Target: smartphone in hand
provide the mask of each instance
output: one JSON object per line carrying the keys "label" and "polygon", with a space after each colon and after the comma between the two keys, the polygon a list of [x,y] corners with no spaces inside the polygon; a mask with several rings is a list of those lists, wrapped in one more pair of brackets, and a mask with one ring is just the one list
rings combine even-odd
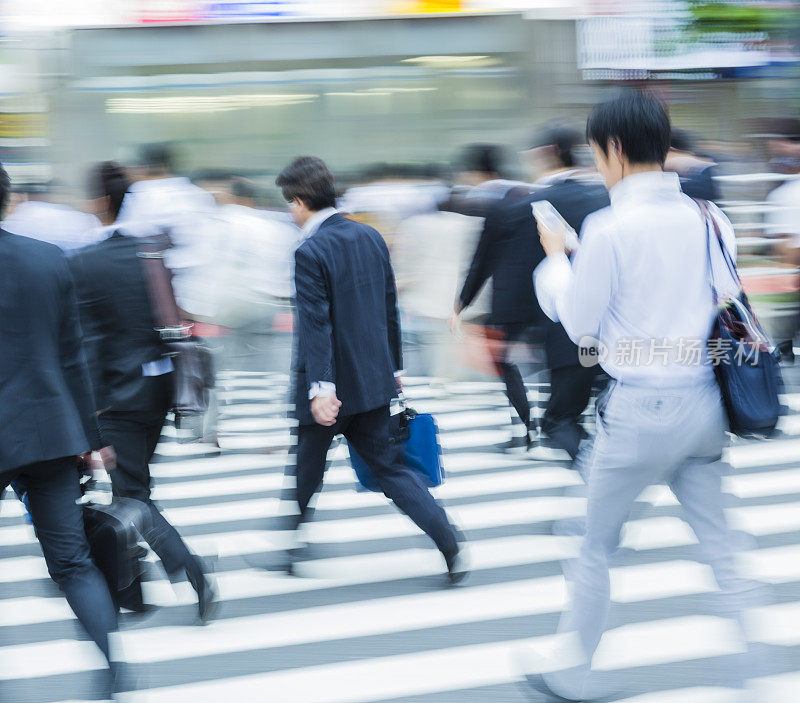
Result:
{"label": "smartphone in hand", "polygon": [[566,221],[551,203],[546,200],[532,202],[531,206],[534,218],[548,228],[554,230],[563,229],[566,233],[565,237],[567,249],[572,252],[579,248],[579,241],[576,232]]}

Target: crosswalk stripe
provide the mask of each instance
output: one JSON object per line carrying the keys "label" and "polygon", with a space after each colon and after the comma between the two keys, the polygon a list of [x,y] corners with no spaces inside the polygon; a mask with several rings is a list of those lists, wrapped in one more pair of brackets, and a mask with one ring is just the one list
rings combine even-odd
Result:
{"label": "crosswalk stripe", "polygon": [[[480,585],[430,592],[431,578],[442,578],[443,560],[408,519],[396,512],[381,494],[357,492],[345,442],[332,447],[324,490],[317,499],[318,520],[302,527],[302,535],[324,555],[298,564],[299,579],[241,566],[292,544],[288,532],[252,529],[292,507],[277,496],[293,480],[284,478],[294,421],[287,417],[286,375],[257,373],[220,373],[220,453],[206,444],[179,443],[187,433],[168,424],[153,465],[154,499],[168,504],[165,516],[188,533],[186,543],[202,556],[241,557],[220,561],[217,578],[221,598],[232,615],[204,628],[174,626],[184,616],[171,611],[115,638],[126,659],[145,667],[181,660],[180,672],[153,682],[163,687],[129,695],[128,701],[217,701],[235,696],[244,701],[269,699],[286,703],[352,703],[450,693],[519,680],[513,654],[523,644],[547,648],[557,642],[552,635],[438,649],[460,624],[493,623],[496,632],[502,620],[560,612],[566,601],[565,579],[539,564],[575,557],[581,539],[575,536],[519,534],[528,525],[576,518],[567,531],[577,530],[586,507],[577,473],[564,466],[565,454],[540,448],[527,455],[503,455],[492,448],[509,438],[510,411],[498,381],[431,386],[428,377],[403,380],[412,408],[436,414],[448,480],[433,493],[442,500],[454,523],[468,534],[471,569],[482,576]],[[723,486],[736,499],[763,504],[738,504],[726,511],[732,526],[760,538],[778,534],[765,547],[741,554],[743,574],[775,585],[800,583],[800,544],[784,544],[800,530],[800,502],[789,497],[800,492],[800,414],[781,418],[782,438],[760,443],[735,441],[725,453],[734,470]],[[0,647],[0,681],[30,678],[32,689],[45,676],[85,677],[105,664],[93,643],[68,639],[27,642],[29,626],[34,640],[49,627],[60,634],[75,619],[62,597],[49,597],[41,584],[28,594],[24,584],[48,577],[44,560],[39,555],[0,558],[0,630],[19,643]],[[682,604],[716,589],[709,567],[684,559],[696,537],[676,511],[677,500],[666,486],[653,486],[639,496],[653,511],[625,524],[622,547],[650,551],[645,562],[612,570],[612,595],[616,602],[642,602],[671,598]],[[623,669],[722,656],[741,651],[738,634],[728,621],[706,616],[685,616],[631,623],[605,634],[595,660],[596,669]],[[295,645],[329,652],[322,660],[337,662],[229,678],[229,669],[203,669],[215,657]],[[788,601],[749,612],[754,638],[773,647],[800,647],[800,602]],[[0,544],[27,555],[35,540],[32,528],[21,523],[22,505],[10,498],[0,504]],[[729,703],[733,689],[654,691],[626,703]],[[190,585],[162,580],[144,582],[145,601],[168,608],[197,603]],[[385,656],[338,662],[337,641],[390,636]],[[783,698],[800,683],[800,671],[762,679]],[[540,417],[547,392],[529,383],[533,416]],[[789,393],[781,401],[800,410],[800,393]],[[380,590],[357,588],[381,583]],[[426,630],[433,636],[405,635]],[[318,592],[305,602],[302,593]]]}
{"label": "crosswalk stripe", "polygon": [[[286,594],[442,574],[442,558],[432,549],[411,549],[385,553],[333,558],[298,563],[296,570],[304,578],[291,578],[249,569],[219,573],[217,580],[222,601]],[[475,571],[571,558],[577,554],[579,537],[526,536],[477,541],[469,545],[470,570]],[[753,578],[773,583],[800,581],[800,546],[792,546],[749,551],[742,554],[743,573]],[[62,599],[34,597],[0,600],[0,626],[13,626],[72,619],[72,613]],[[194,593],[187,583],[172,585],[168,580],[144,583],[145,601],[163,607],[197,602]],[[657,579],[658,574],[648,567],[638,571],[633,566],[626,571],[617,571],[621,585],[636,578]],[[796,614],[792,609],[782,622],[789,623]],[[624,591],[618,591],[616,601],[627,601]],[[47,575],[42,560],[41,565],[40,577]],[[656,583],[651,598],[659,597]],[[673,566],[678,562],[659,562]]]}
{"label": "crosswalk stripe", "polygon": [[[267,690],[272,699],[287,703],[359,703],[473,688],[516,681],[521,677],[514,660],[517,651],[525,645],[546,648],[555,642],[555,635],[521,640],[457,647],[296,669],[153,689],[130,695],[124,702],[179,703],[187,701],[214,703],[224,697],[235,697],[241,700],[255,700]],[[690,616],[622,627],[606,633],[596,658],[598,668],[606,670],[629,668],[641,664],[665,663],[741,652],[735,626],[729,621],[703,616]],[[653,643],[651,647],[642,647],[642,640]]]}
{"label": "crosswalk stripe", "polygon": [[[116,637],[127,662],[149,663],[360,637],[562,611],[567,601],[567,593],[563,575],[489,585],[353,602],[264,615],[252,615],[215,621],[206,627],[153,627],[122,632]],[[668,562],[660,564],[618,568],[611,571],[612,599],[623,602],[632,602],[713,591],[715,587],[709,568],[692,562]],[[773,621],[785,615],[787,608],[782,604],[778,613],[775,605],[760,609],[752,615],[754,622]],[[17,651],[13,646],[0,648],[0,678],[10,678],[3,665],[6,650]],[[75,642],[76,651],[84,649],[83,643]],[[77,667],[77,651],[72,656]]]}

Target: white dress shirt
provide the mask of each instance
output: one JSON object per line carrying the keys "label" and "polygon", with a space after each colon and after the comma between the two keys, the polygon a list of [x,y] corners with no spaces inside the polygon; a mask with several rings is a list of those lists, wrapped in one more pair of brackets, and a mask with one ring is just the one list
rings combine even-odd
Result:
{"label": "white dress shirt", "polygon": [[[649,172],[628,176],[610,190],[611,205],[589,216],[583,226],[580,248],[571,264],[565,254],[547,256],[534,273],[537,297],[543,310],[552,319],[561,321],[572,340],[582,346],[591,346],[591,338],[599,342],[600,364],[611,377],[624,383],[658,387],[676,387],[709,381],[714,377],[706,345],[715,313],[708,275],[707,230],[696,204],[681,192],[677,173]],[[727,269],[712,228],[710,252],[715,284],[720,296],[737,295],[740,288]],[[735,238],[732,227],[723,214],[713,205],[709,208],[719,225],[727,248],[735,260]]]}
{"label": "white dress shirt", "polygon": [[767,202],[772,208],[765,213],[766,233],[774,235],[791,235],[789,246],[796,248],[800,246],[800,176],[787,181],[769,194]]}
{"label": "white dress shirt", "polygon": [[208,282],[213,273],[219,251],[218,228],[214,219],[217,209],[213,196],[182,176],[138,181],[132,184],[124,199],[117,223],[129,234],[133,236],[149,236],[163,228],[169,232],[173,246],[165,252],[165,263],[173,273],[173,284],[178,305],[193,317],[212,318],[216,310],[216,302]]}
{"label": "white dress shirt", "polygon": [[72,251],[100,241],[102,237],[98,235],[100,221],[94,216],[64,205],[35,200],[20,203],[2,223],[2,228],[11,233],[54,244],[64,251]]}

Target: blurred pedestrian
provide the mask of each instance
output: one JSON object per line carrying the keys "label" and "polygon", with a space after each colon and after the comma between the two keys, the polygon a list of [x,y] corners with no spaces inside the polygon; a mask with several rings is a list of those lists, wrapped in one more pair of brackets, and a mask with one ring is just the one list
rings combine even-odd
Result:
{"label": "blurred pedestrian", "polygon": [[94,167],[89,178],[89,193],[96,213],[106,229],[106,239],[79,252],[71,259],[95,385],[102,435],[115,446],[117,467],[111,474],[114,496],[141,501],[149,510],[151,527],[144,536],[172,579],[185,574],[197,594],[200,619],[205,622],[211,617],[216,596],[214,587],[205,574],[209,570],[199,557],[191,553],[173,526],[164,518],[151,499],[151,478],[149,463],[158,443],[172,400],[173,368],[168,349],[158,333],[142,261],[144,240],[128,235],[116,220],[130,184],[121,166],[109,161]]}
{"label": "blurred pedestrian", "polygon": [[119,220],[133,236],[167,233],[173,245],[166,255],[166,262],[173,274],[177,303],[190,320],[201,319],[205,316],[213,315],[214,305],[206,285],[206,275],[216,253],[213,231],[208,228],[208,220],[216,209],[215,200],[210,193],[195,185],[187,178],[173,174],[175,157],[171,146],[166,144],[150,144],[142,147],[139,159],[143,179],[131,184],[119,214]]}
{"label": "blurred pedestrian", "polygon": [[[396,277],[401,311],[404,316],[404,333],[412,338],[422,356],[421,372],[432,377],[431,382],[434,386],[457,380],[462,372],[458,363],[460,342],[450,333],[449,320],[455,295],[462,280],[482,227],[482,218],[464,215],[456,212],[433,211],[408,217],[399,226],[392,256]],[[479,306],[472,304],[471,313]]]}
{"label": "blurred pedestrian", "polygon": [[507,396],[512,407],[512,438],[500,447],[505,451],[524,451],[532,447],[537,421],[532,418],[527,392],[519,367],[509,357],[514,343],[541,344],[546,317],[536,301],[532,279],[533,269],[543,256],[534,229],[520,228],[508,221],[508,208],[528,193],[529,187],[500,178],[501,163],[498,148],[487,145],[474,145],[465,151],[462,179],[473,186],[461,199],[462,212],[485,216],[485,222],[467,274],[451,315],[451,328],[458,335],[463,311],[471,305],[486,282],[491,279],[492,291],[491,308],[487,321],[488,337],[495,341],[494,357],[498,373],[504,380]]}
{"label": "blurred pedestrian", "polygon": [[[709,563],[728,611],[741,617],[744,606],[751,605],[759,589],[738,575],[732,537],[726,522],[721,482],[724,473],[725,413],[706,345],[716,311],[709,282],[709,266],[721,296],[739,293],[718,246],[707,247],[708,225],[698,206],[681,192],[677,174],[662,171],[669,146],[670,122],[663,104],[645,92],[629,91],[593,108],[586,131],[599,169],[610,191],[611,205],[587,217],[579,250],[571,263],[565,253],[565,229],[538,226],[547,259],[536,270],[536,292],[549,317],[560,320],[574,342],[587,335],[596,338],[604,369],[614,380],[598,403],[597,431],[588,465],[588,498],[586,528],[575,572],[570,609],[562,615],[554,661],[548,658],[545,676],[528,676],[528,683],[554,701],[584,701],[593,698],[590,682],[591,661],[605,627],[610,604],[609,557],[618,548],[620,532],[638,495],[650,484],[667,483],[679,501]],[[733,227],[716,207],[709,206],[732,256],[736,256]],[[628,352],[636,346],[659,350],[655,358]],[[701,355],[680,352],[695,341]],[[666,339],[676,346],[662,351]]]}
{"label": "blurred pedestrian", "polygon": [[694,140],[689,132],[673,127],[670,136],[670,148],[664,166],[664,171],[671,171],[679,174],[682,191],[691,197],[715,202],[720,198],[719,188],[715,179],[716,173],[716,165],[713,160],[699,156],[694,145]]}
{"label": "blurred pedestrian", "polygon": [[[186,319],[197,324],[196,337],[208,337],[206,346],[214,352],[220,347],[213,338],[218,331],[203,324],[213,319],[218,309],[218,290],[210,283],[214,276],[218,258],[225,245],[215,218],[217,207],[213,195],[192,183],[188,178],[175,175],[175,156],[173,148],[167,144],[149,144],[141,148],[138,171],[143,179],[130,184],[117,220],[131,236],[167,235],[172,246],[164,252],[164,260],[171,272],[176,301]],[[207,412],[183,421],[182,429],[189,429],[195,439],[219,447],[217,432],[217,404],[216,391],[211,389]]]}
{"label": "blurred pedestrian", "polygon": [[450,203],[445,209],[454,210],[470,215],[485,217],[489,208],[498,200],[505,198],[512,190],[519,189],[524,193],[527,187],[524,183],[506,178],[506,156],[502,147],[496,144],[476,143],[465,146],[456,161],[456,188]]}
{"label": "blurred pedestrian", "polygon": [[20,189],[18,202],[9,210],[2,223],[3,228],[9,232],[51,243],[59,247],[62,251],[69,252],[94,243],[98,238],[97,231],[100,225],[99,221],[92,215],[79,211],[61,201],[58,184],[54,182],[38,184],[30,184]]}
{"label": "blurred pedestrian", "polygon": [[[608,192],[595,174],[580,165],[580,150],[585,148],[585,139],[574,129],[566,125],[548,125],[537,131],[528,150],[523,153],[535,186],[532,193],[509,207],[506,216],[507,226],[535,233],[536,229],[531,204],[542,199],[549,201],[576,233],[580,233],[585,219],[589,214],[609,205]],[[576,460],[581,442],[587,436],[581,424],[581,417],[589,402],[593,385],[597,376],[598,366],[580,363],[577,345],[569,338],[561,323],[546,319],[544,323],[545,349],[547,365],[550,373],[550,392],[541,422],[541,428],[549,445],[567,452],[572,460]]]}
{"label": "blurred pedestrian", "polygon": [[304,239],[295,254],[296,336],[293,376],[295,411],[299,424],[295,466],[296,492],[300,521],[308,517],[310,500],[320,488],[325,471],[328,450],[335,435],[342,434],[373,472],[382,491],[433,540],[443,555],[451,582],[457,582],[466,575],[456,534],[445,513],[413,471],[404,462],[398,414],[392,414],[391,405],[399,393],[398,377],[402,374],[402,346],[394,277],[387,247],[377,230],[345,219],[336,211],[334,180],[325,164],[316,157],[301,157],[282,170],[276,182],[282,190]]}
{"label": "blurred pedestrian", "polygon": [[234,176],[225,183],[225,204],[221,204],[213,218],[214,226],[220,237],[215,267],[207,283],[216,289],[217,310],[212,321],[231,330],[230,343],[227,348],[228,363],[239,369],[260,370],[268,368],[289,370],[289,356],[275,353],[275,327],[291,314],[292,285],[294,264],[294,252],[299,242],[300,231],[290,219],[255,207],[259,193],[252,181]]}
{"label": "blurred pedestrian", "polygon": [[[107,469],[113,469],[114,452],[101,437],[83,350],[74,284],[66,259],[55,245],[0,230],[0,298],[3,309],[0,319],[0,465],[0,491],[13,481],[27,494],[27,504],[51,577],[60,587],[74,613],[106,658],[110,659],[109,634],[117,630],[116,610],[104,578],[93,562],[84,530],[82,511],[76,503],[81,497],[77,460],[92,450],[100,451]],[[8,203],[10,182],[6,171],[0,166],[0,214]]]}

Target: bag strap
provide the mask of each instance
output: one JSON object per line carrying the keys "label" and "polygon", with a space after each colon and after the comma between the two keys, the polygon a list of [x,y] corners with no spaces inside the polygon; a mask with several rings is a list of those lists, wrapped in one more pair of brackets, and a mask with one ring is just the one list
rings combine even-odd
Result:
{"label": "bag strap", "polygon": [[185,328],[182,324],[182,318],[174,294],[172,283],[172,277],[164,262],[164,255],[165,247],[152,240],[147,240],[138,255],[143,261],[144,276],[147,286],[157,330],[163,339],[178,339],[184,336]]}
{"label": "bag strap", "polygon": [[737,270],[736,264],[724,241],[721,230],[717,221],[711,212],[708,205],[708,201],[700,199],[694,199],[704,220],[707,235],[706,240],[708,276],[709,283],[711,288],[713,301],[716,307],[719,299],[718,291],[714,282],[713,266],[711,256],[711,229],[713,228],[718,246],[725,262],[733,278],[738,284],[740,289],[743,289],[742,283]]}

